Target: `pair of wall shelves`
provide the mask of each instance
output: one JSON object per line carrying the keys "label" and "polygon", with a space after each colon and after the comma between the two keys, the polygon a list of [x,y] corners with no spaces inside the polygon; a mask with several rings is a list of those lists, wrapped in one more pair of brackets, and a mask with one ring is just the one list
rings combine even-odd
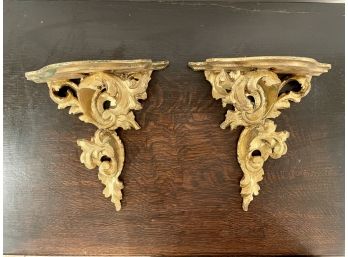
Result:
{"label": "pair of wall shelves", "polygon": [[[290,107],[290,102],[298,102],[309,93],[311,86],[311,78],[326,72],[332,67],[328,64],[320,63],[311,58],[278,56],[268,56],[266,57],[222,58],[208,59],[204,62],[190,62],[189,66],[196,71],[204,71],[205,76],[212,86],[212,97],[217,100],[221,99],[223,107],[230,107],[220,127],[224,129],[229,127],[233,129],[239,126],[245,127],[238,140],[237,151],[238,161],[244,175],[240,182],[243,201],[242,207],[246,212],[254,196],[258,195],[260,188],[259,183],[263,178],[264,173],[263,166],[269,157],[276,159],[284,155],[287,151],[287,146],[285,142],[289,136],[289,131],[276,131],[276,125],[273,120],[281,114],[281,110]],[[98,177],[105,187],[103,192],[106,198],[110,197],[118,212],[121,208],[121,204],[123,184],[119,179],[124,164],[125,156],[123,144],[115,131],[116,128],[131,129],[141,129],[132,111],[143,108],[138,100],[145,100],[147,96],[146,91],[153,71],[163,69],[168,65],[168,61],[154,62],[150,60],[115,60],[103,61],[83,61],[69,62],[49,65],[39,70],[26,73],[27,79],[39,83],[47,83],[51,99],[58,104],[58,109],[70,108],[69,113],[79,115],[79,119],[87,123],[94,124],[98,129],[90,140],[83,139],[76,141],[82,150],[80,161],[89,169],[99,168]],[[294,82],[297,86],[292,88]]]}

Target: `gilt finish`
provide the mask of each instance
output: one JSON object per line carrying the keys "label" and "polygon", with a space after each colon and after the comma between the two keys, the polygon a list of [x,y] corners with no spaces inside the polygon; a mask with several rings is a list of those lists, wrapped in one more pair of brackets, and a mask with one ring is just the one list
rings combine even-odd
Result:
{"label": "gilt finish", "polygon": [[123,144],[114,130],[118,128],[129,129],[140,129],[132,110],[140,110],[142,107],[138,100],[145,100],[147,96],[146,91],[153,70],[163,69],[168,65],[168,61],[154,62],[147,60],[127,60],[113,61],[83,61],[71,62],[49,65],[37,71],[25,73],[27,79],[39,83],[47,83],[51,99],[58,104],[58,109],[70,107],[69,114],[78,114],[80,120],[95,125],[98,129],[91,140],[78,140],[77,143],[82,149],[80,160],[88,169],[93,169],[98,166],[99,170],[98,177],[105,186],[103,194],[113,202],[117,211],[121,210],[121,204],[123,184],[119,179],[123,167],[125,156]]}
{"label": "gilt finish", "polygon": [[260,187],[258,183],[263,179],[264,172],[263,167],[265,161],[270,157],[276,159],[287,153],[287,146],[285,142],[289,135],[287,131],[276,132],[276,126],[272,120],[280,115],[282,109],[290,108],[290,102],[300,102],[302,98],[308,94],[311,88],[311,76],[318,76],[331,68],[330,64],[324,64],[310,58],[273,56],[275,57],[216,58],[208,59],[204,62],[190,62],[189,66],[195,71],[204,70],[206,79],[212,84],[212,95],[215,100],[221,99],[223,107],[230,107],[227,111],[225,119],[220,126],[223,130],[229,126],[231,130],[242,125],[244,129],[239,138],[237,149],[238,161],[244,175],[240,182],[241,194],[243,201],[242,207],[245,212],[254,196],[259,194]]}

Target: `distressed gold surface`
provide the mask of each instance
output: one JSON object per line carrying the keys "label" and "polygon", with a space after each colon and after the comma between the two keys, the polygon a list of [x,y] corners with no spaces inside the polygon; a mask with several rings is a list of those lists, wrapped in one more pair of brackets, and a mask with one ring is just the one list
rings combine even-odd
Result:
{"label": "distressed gold surface", "polygon": [[[266,57],[222,58],[208,59],[204,62],[190,62],[189,66],[195,71],[204,70],[206,79],[212,84],[212,95],[215,100],[221,99],[223,107],[232,106],[226,113],[225,121],[220,126],[224,129],[228,127],[233,129],[239,126],[245,127],[239,139],[237,149],[238,160],[244,175],[240,183],[243,200],[243,210],[247,211],[248,207],[254,196],[258,195],[260,188],[258,184],[263,178],[264,173],[263,166],[264,162],[270,157],[277,159],[286,153],[287,147],[285,142],[289,135],[287,131],[276,132],[276,126],[272,120],[281,114],[280,110],[290,108],[290,102],[299,102],[311,90],[311,76],[318,76],[330,69],[332,65],[320,63],[310,58],[278,56],[268,56]],[[297,91],[287,90],[281,91],[294,80],[302,87]]]}
{"label": "distressed gold surface", "polygon": [[26,78],[37,83],[47,83],[51,99],[58,104],[58,109],[70,107],[69,114],[79,114],[79,119],[87,123],[94,124],[98,129],[91,140],[78,140],[77,144],[82,148],[80,160],[89,170],[99,166],[98,177],[105,186],[104,193],[105,197],[110,197],[118,212],[121,208],[121,204],[123,184],[118,178],[121,173],[125,157],[123,144],[114,130],[118,128],[129,129],[140,129],[132,110],[140,110],[142,107],[138,100],[145,100],[147,96],[146,91],[153,70],[163,69],[168,65],[168,61],[154,62],[147,60],[113,60],[111,61],[85,61],[69,62],[49,65],[37,71],[26,72]]}
{"label": "distressed gold surface", "polygon": [[124,155],[124,148],[122,142],[115,132],[107,130],[98,129],[93,137],[89,140],[78,140],[77,143],[83,151],[80,158],[81,162],[89,169],[94,169],[97,165],[99,169],[98,177],[105,186],[103,193],[106,198],[111,197],[111,200],[115,205],[117,211],[121,210],[121,204],[123,184],[118,178],[121,173],[123,166],[125,156]]}

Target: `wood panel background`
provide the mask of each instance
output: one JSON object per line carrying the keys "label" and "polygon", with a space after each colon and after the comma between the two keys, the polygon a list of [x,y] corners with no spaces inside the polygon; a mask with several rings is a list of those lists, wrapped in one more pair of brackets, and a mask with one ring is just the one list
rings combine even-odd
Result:
{"label": "wood panel background", "polygon": [[[344,4],[292,3],[283,4],[271,3],[193,2],[147,2],[6,0],[4,6],[4,254],[43,255],[206,255],[252,254],[275,255],[282,254],[343,255],[344,249]],[[260,195],[252,202],[248,212],[242,212],[239,182],[242,175],[236,156],[236,145],[241,130],[232,131],[219,129],[226,110],[211,97],[211,89],[202,72],[193,72],[187,66],[187,61],[199,61],[211,57],[234,57],[260,55],[283,55],[311,57],[332,64],[332,71],[313,80],[312,91],[300,104],[294,104],[277,119],[278,130],[289,130],[288,153],[280,159],[267,161]],[[126,160],[122,175],[125,186],[122,212],[116,213],[112,204],[102,194],[103,185],[98,181],[96,171],[86,170],[79,160],[80,150],[75,143],[78,138],[91,138],[95,130],[92,125],[84,124],[65,110],[57,110],[57,106],[49,98],[46,84],[39,85],[25,80],[24,73],[52,63],[77,60],[110,59],[150,58],[154,60],[169,60],[171,65],[167,69],[153,73],[143,110],[135,112],[142,130],[117,131],[125,144]]]}

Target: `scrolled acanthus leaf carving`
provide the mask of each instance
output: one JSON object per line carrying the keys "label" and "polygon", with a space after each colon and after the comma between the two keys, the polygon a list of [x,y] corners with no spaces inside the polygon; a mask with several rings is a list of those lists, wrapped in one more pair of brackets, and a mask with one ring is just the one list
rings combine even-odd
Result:
{"label": "scrolled acanthus leaf carving", "polygon": [[[113,130],[119,127],[126,129],[134,128],[141,129],[136,121],[132,110],[140,110],[142,107],[138,100],[145,100],[147,96],[146,93],[147,86],[151,75],[151,71],[145,71],[141,73],[133,73],[117,75],[104,72],[98,72],[81,78],[79,84],[66,80],[51,81],[47,83],[50,90],[50,95],[53,101],[57,103],[59,109],[70,107],[69,114],[80,114],[79,119],[87,123],[91,123],[100,128]],[[65,94],[59,94],[64,88]]]}
{"label": "scrolled acanthus leaf carving", "polygon": [[114,204],[117,211],[121,210],[121,204],[123,184],[119,179],[123,167],[124,159],[124,148],[122,142],[115,132],[99,129],[91,139],[92,140],[78,140],[77,143],[82,149],[82,153],[79,160],[89,169],[93,169],[98,166],[99,170],[98,177],[105,186],[103,193],[106,198],[111,197],[111,200]]}
{"label": "scrolled acanthus leaf carving", "polygon": [[85,61],[69,62],[49,65],[39,70],[26,73],[27,79],[39,83],[47,83],[51,99],[58,104],[58,110],[70,107],[69,114],[77,114],[82,121],[93,124],[98,128],[92,140],[78,140],[78,144],[82,150],[80,161],[89,169],[99,168],[98,177],[105,186],[104,193],[105,197],[110,197],[118,212],[121,208],[121,204],[123,184],[119,179],[122,170],[125,157],[123,144],[114,130],[118,128],[129,129],[140,129],[132,110],[140,110],[142,107],[139,101],[147,98],[146,90],[153,70],[163,69],[168,65],[168,61],[153,62],[149,60],[115,60],[107,61],[101,60],[99,61]]}
{"label": "scrolled acanthus leaf carving", "polygon": [[253,199],[253,195],[258,195],[260,188],[258,184],[263,178],[264,173],[263,166],[265,161],[270,157],[274,159],[278,159],[287,152],[287,146],[285,142],[289,135],[288,131],[276,132],[276,126],[272,120],[266,120],[264,124],[256,126],[246,127],[241,134],[238,142],[237,153],[239,162],[244,175],[240,182],[241,190],[241,194],[243,198],[243,210],[248,211],[248,206]]}
{"label": "scrolled acanthus leaf carving", "polygon": [[82,113],[82,108],[81,110],[80,104],[77,97],[78,85],[77,86],[74,82],[67,80],[56,80],[58,81],[53,81],[47,82],[49,90],[49,94],[51,98],[54,102],[58,104],[58,109],[63,109],[69,107],[70,107],[69,112],[69,114],[75,114]]}
{"label": "scrolled acanthus leaf carving", "polygon": [[[263,179],[264,172],[263,167],[266,160],[270,157],[275,159],[279,158],[286,153],[287,149],[285,142],[289,135],[287,131],[275,132],[276,126],[272,120],[280,115],[282,109],[290,108],[290,102],[298,102],[310,92],[312,76],[317,76],[329,70],[332,65],[320,63],[311,58],[295,57],[270,56],[266,57],[224,58],[216,58],[208,59],[204,62],[190,62],[189,66],[194,70],[204,70],[206,78],[212,86],[212,97],[217,100],[221,99],[223,107],[233,106],[227,112],[225,118],[220,127],[224,129],[228,127],[232,130],[239,126],[245,127],[239,138],[237,149],[238,160],[244,175],[240,183],[243,202],[242,207],[246,212],[254,196],[259,194],[260,187],[258,183]],[[296,89],[286,88],[294,82],[300,87]]]}
{"label": "scrolled acanthus leaf carving", "polygon": [[[234,110],[228,110],[226,114],[225,121],[221,124],[221,128],[225,128],[229,126],[233,129],[239,126],[248,126],[256,124],[263,123],[265,119],[278,117],[281,113],[279,110],[289,108],[290,106],[290,101],[296,102],[300,102],[301,98],[307,95],[310,89],[310,84],[311,76],[287,76],[282,81],[276,73],[267,70],[247,71],[234,71],[228,72],[222,70],[218,72],[214,71],[205,71],[206,78],[212,84],[212,94],[215,99],[221,99],[224,108],[229,104],[233,106]],[[282,88],[292,81],[296,81],[301,85],[301,89],[297,92],[290,91],[279,94]]]}

